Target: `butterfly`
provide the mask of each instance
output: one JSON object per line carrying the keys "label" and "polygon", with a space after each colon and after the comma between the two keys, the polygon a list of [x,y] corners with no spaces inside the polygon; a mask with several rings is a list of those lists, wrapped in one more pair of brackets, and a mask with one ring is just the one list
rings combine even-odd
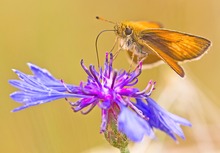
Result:
{"label": "butterfly", "polygon": [[137,63],[142,60],[143,68],[148,68],[159,65],[162,61],[170,66],[179,76],[184,77],[185,73],[183,69],[180,65],[179,62],[191,61],[195,59],[199,59],[204,53],[206,53],[212,42],[208,40],[208,39],[190,34],[185,33],[172,30],[164,29],[161,24],[156,22],[152,22],[140,21],[141,22],[127,21],[116,23],[112,22],[99,17],[96,18],[107,21],[115,24],[114,29],[116,36],[116,40],[119,46],[119,50],[123,49],[127,51],[130,58],[132,62]]}

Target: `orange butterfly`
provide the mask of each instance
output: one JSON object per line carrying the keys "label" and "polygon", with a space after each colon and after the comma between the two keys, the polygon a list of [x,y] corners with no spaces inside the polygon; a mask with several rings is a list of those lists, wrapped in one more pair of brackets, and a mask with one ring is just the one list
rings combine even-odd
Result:
{"label": "orange butterfly", "polygon": [[[176,73],[182,77],[185,75],[183,68],[179,64],[179,62],[188,61],[196,59],[205,53],[211,44],[211,42],[204,38],[197,36],[176,31],[164,29],[162,27],[159,23],[153,22],[138,22],[127,21],[119,23],[115,23],[115,32],[117,36],[116,40],[118,41],[120,49],[127,50],[128,54],[131,59],[131,61],[136,63],[143,59],[143,66],[147,67],[151,67],[157,65],[162,61],[168,64]],[[97,17],[99,19],[107,21],[107,20]],[[114,22],[108,21],[112,23]]]}

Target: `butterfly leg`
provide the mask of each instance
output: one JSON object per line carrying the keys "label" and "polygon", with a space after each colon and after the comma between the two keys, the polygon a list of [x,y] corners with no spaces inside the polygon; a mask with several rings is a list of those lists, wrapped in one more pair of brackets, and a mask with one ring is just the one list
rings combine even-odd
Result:
{"label": "butterfly leg", "polygon": [[135,53],[133,52],[132,51],[131,63],[130,61],[128,72],[130,72],[133,64],[134,60]]}
{"label": "butterfly leg", "polygon": [[119,48],[113,56],[113,60],[115,60],[117,57],[119,53],[122,49],[120,47],[120,50]]}
{"label": "butterfly leg", "polygon": [[112,48],[109,52],[110,53],[113,51],[117,43],[119,38],[117,37],[115,40],[115,41]]}
{"label": "butterfly leg", "polygon": [[[133,65],[133,63],[136,63],[135,66],[136,64],[135,69],[136,69],[140,66],[140,62],[141,63],[146,59],[148,54],[147,53],[142,51],[142,47],[136,44],[135,46],[134,44],[132,51],[129,52],[132,52],[130,65],[129,66],[129,71],[127,72],[130,72]],[[136,62],[134,62],[135,61],[134,57],[135,59],[135,55],[137,59],[136,58]]]}
{"label": "butterfly leg", "polygon": [[137,66],[141,64],[139,63],[141,63],[148,57],[148,53],[143,51],[142,46],[141,48],[140,46],[136,48],[137,60]]}
{"label": "butterfly leg", "polygon": [[116,45],[117,44],[118,44],[118,49],[113,56],[113,60],[115,60],[119,53],[123,48],[122,46],[123,46],[125,42],[121,43],[123,44],[118,43],[120,40],[120,39],[118,36],[115,40],[115,42],[113,46],[113,47],[110,52],[112,52]]}

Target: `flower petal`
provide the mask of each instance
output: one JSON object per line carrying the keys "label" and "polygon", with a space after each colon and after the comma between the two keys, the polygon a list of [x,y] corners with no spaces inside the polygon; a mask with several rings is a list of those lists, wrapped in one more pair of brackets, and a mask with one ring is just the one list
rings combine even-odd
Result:
{"label": "flower petal", "polygon": [[142,100],[138,99],[136,99],[137,101],[136,105],[148,118],[149,116],[149,122],[150,126],[161,130],[162,131],[163,131],[175,140],[177,140],[175,136],[175,134],[179,136],[183,139],[184,139],[184,134],[180,126],[180,125],[191,126],[191,123],[185,119],[175,115],[168,112],[157,104],[154,100],[149,97],[145,99],[146,100],[148,104],[145,104]]}
{"label": "flower petal", "polygon": [[66,87],[69,89],[70,91],[73,88],[77,87],[76,86],[68,84],[66,85],[67,86],[65,87],[61,81],[53,77],[51,73],[47,70],[39,67],[31,63],[28,63],[28,65],[34,75],[35,80],[42,83],[43,84],[48,87],[54,89],[58,91],[67,91]]}
{"label": "flower petal", "polygon": [[121,113],[119,114],[118,121],[118,126],[119,130],[125,134],[131,140],[135,142],[138,142],[142,140],[145,134],[153,138],[154,137],[154,133],[151,128],[147,122],[147,121],[140,117],[135,113],[128,109],[127,107],[123,106],[121,108]]}

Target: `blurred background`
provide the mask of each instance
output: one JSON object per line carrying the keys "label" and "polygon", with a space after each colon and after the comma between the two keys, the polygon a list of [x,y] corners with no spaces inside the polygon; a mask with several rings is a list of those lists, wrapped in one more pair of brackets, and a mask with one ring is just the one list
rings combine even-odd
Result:
{"label": "blurred background", "polygon": [[[186,118],[192,122],[193,128],[183,127],[186,137],[186,141],[180,140],[178,145],[162,132],[157,133],[158,138],[151,143],[147,137],[141,144],[134,144],[130,146],[132,152],[195,152],[216,152],[220,151],[220,138],[218,130],[220,127],[219,118],[220,80],[219,82],[220,72],[219,62],[220,54],[220,21],[219,17],[220,11],[220,1],[216,0],[153,0],[122,1],[113,0],[109,1],[97,0],[89,1],[76,0],[0,0],[0,7],[0,82],[1,86],[0,93],[0,116],[1,120],[0,131],[0,152],[9,153],[69,153],[92,152],[119,152],[113,148],[105,141],[103,135],[99,134],[99,129],[101,120],[100,111],[97,107],[88,115],[81,115],[81,113],[73,113],[68,103],[64,100],[60,100],[14,113],[9,112],[20,105],[10,99],[9,94],[16,90],[8,84],[8,80],[18,78],[10,69],[15,68],[30,74],[26,62],[31,62],[49,70],[56,78],[61,78],[68,83],[79,84],[80,81],[86,80],[86,76],[80,66],[80,60],[84,59],[86,65],[93,64],[97,65],[97,61],[95,51],[95,40],[97,35],[101,30],[108,29],[113,29],[113,25],[94,19],[98,15],[113,21],[118,22],[125,20],[132,20],[157,21],[162,23],[166,28],[186,32],[205,37],[211,40],[213,44],[210,50],[201,60],[183,64],[183,66],[186,71],[186,78],[182,79],[166,65],[162,65],[156,68],[144,71],[140,77],[138,87],[142,89],[145,87],[150,79],[157,81],[156,89],[152,96],[158,103],[170,111]],[[102,64],[105,51],[110,50],[114,42],[115,37],[114,33],[104,33],[100,38],[98,43],[99,45],[100,57]],[[114,67],[121,68],[128,68],[127,57],[125,51],[119,54]]]}

